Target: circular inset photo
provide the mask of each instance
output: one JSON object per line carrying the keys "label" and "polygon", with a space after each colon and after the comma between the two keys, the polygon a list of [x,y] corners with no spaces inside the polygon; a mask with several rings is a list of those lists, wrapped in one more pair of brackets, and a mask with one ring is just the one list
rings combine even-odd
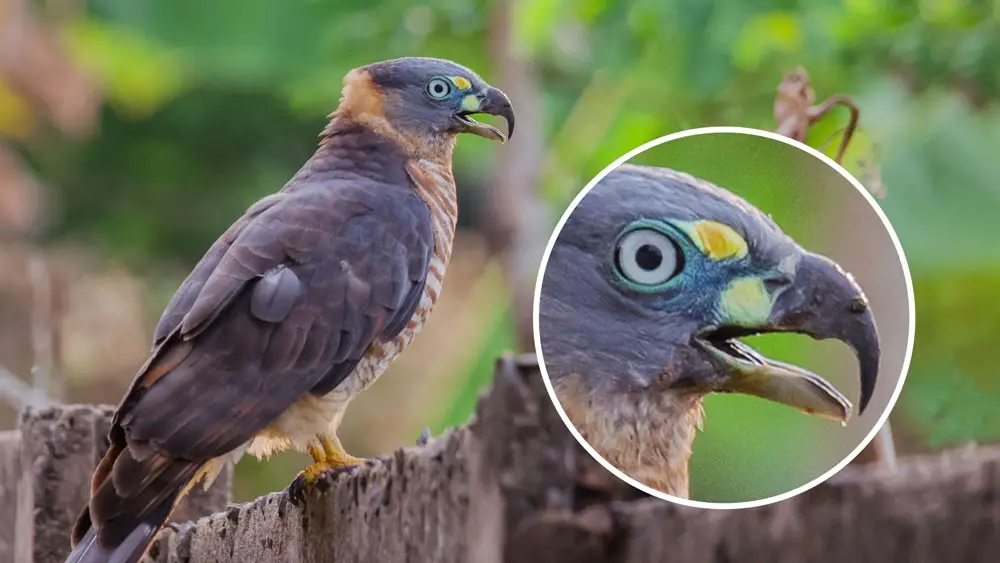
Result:
{"label": "circular inset photo", "polygon": [[903,384],[913,342],[913,292],[905,257],[890,224],[862,185],[829,158],[802,144],[769,132],[728,127],[690,130],[653,141],[625,155],[592,179],[566,210],[546,248],[535,293],[536,348],[546,384],[563,420],[588,452],[619,477],[650,494],[689,505],[723,508],[758,506],[802,493],[837,472],[859,454],[886,420]]}

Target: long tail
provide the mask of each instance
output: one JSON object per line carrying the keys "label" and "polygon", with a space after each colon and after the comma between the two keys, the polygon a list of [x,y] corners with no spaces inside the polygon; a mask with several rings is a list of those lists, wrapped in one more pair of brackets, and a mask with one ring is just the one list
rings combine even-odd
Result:
{"label": "long tail", "polygon": [[[90,527],[68,557],[65,563],[136,563],[142,558],[150,544],[166,521],[175,502],[171,501],[162,503],[157,509],[152,511],[141,521],[135,522],[130,532],[120,544],[112,546],[103,546],[100,541],[100,530],[94,526]],[[80,518],[85,518],[89,520],[89,509],[85,509]]]}
{"label": "long tail", "polygon": [[201,476],[202,464],[168,457],[145,448],[113,444],[102,460],[94,474],[90,504],[80,513],[72,533],[72,544],[74,548],[65,563],[137,563],[143,556],[156,535],[164,525],[180,499]]}

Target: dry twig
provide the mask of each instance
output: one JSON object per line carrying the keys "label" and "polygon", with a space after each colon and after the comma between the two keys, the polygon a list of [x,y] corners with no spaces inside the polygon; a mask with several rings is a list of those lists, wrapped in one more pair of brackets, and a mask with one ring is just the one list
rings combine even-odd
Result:
{"label": "dry twig", "polygon": [[32,387],[46,396],[51,397],[58,395],[53,388],[53,373],[58,369],[59,321],[61,314],[60,292],[57,278],[44,257],[36,253],[29,260],[29,277],[32,287],[33,304],[32,311],[32,342],[34,362],[31,369]]}
{"label": "dry twig", "polygon": [[[815,104],[815,92],[811,86],[808,73],[800,66],[793,72],[785,75],[778,87],[774,108],[774,117],[778,124],[777,133],[804,143],[807,137],[809,128],[838,105],[846,106],[850,112],[849,124],[843,130],[843,135],[834,160],[840,165],[849,144],[855,135],[860,117],[860,109],[850,96],[842,94],[834,94],[819,104]],[[871,450],[871,454],[881,465],[895,469],[897,456],[891,429],[888,420],[866,451]],[[884,194],[883,184],[879,181],[871,183],[879,189],[871,192],[881,198]]]}
{"label": "dry twig", "polygon": [[7,403],[12,407],[19,410],[26,406],[37,407],[43,407],[49,404],[48,398],[38,390],[33,388],[8,369],[0,365],[0,399]]}
{"label": "dry twig", "polygon": [[834,94],[819,104],[814,104],[815,94],[806,71],[801,67],[784,77],[778,88],[774,109],[774,116],[778,124],[778,133],[804,143],[810,127],[839,105],[847,108],[850,112],[850,120],[843,132],[841,143],[834,159],[837,163],[841,162],[848,146],[856,132],[860,115],[860,109],[851,97],[842,94]]}

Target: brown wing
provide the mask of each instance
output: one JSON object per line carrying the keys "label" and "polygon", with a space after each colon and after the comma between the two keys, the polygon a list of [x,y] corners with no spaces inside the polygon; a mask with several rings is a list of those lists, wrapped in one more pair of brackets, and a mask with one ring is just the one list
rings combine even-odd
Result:
{"label": "brown wing", "polygon": [[392,338],[411,318],[422,291],[433,244],[429,210],[409,187],[345,182],[339,185],[307,186],[273,196],[252,209],[217,242],[176,293],[157,330],[154,356],[137,376],[115,415],[110,435],[111,447],[95,474],[89,515],[83,514],[74,533],[74,544],[94,522],[100,546],[119,545],[142,523],[161,513],[206,462],[241,446],[285,411],[296,399],[318,387],[330,389],[341,381],[376,340]]}
{"label": "brown wing", "polygon": [[239,235],[262,213],[288,197],[286,193],[280,192],[263,198],[248,208],[244,215],[228,228],[210,248],[177,290],[164,311],[154,332],[154,351],[179,325],[181,320],[190,309],[205,283]]}

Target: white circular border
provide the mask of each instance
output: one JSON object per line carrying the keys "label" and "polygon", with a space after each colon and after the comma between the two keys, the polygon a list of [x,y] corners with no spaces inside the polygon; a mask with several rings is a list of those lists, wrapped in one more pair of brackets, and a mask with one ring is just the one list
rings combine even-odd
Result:
{"label": "white circular border", "polygon": [[[886,422],[900,394],[909,369],[915,339],[915,305],[911,275],[904,251],[890,222],[867,189],[845,169],[828,156],[809,146],[774,132],[736,126],[715,126],[691,129],[663,136],[648,142],[628,152],[603,169],[578,193],[559,220],[545,248],[536,282],[533,305],[533,326],[535,347],[539,368],[547,391],[560,417],[574,437],[587,452],[606,469],[624,482],[654,497],[689,507],[716,509],[737,509],[764,506],[791,498],[809,490],[832,477],[852,461],[871,441]],[[906,351],[899,380],[886,408],[870,432],[853,451],[838,464],[817,478],[782,494],[758,500],[727,503],[708,502],[685,499],[666,494],[636,481],[609,463],[588,444],[569,419],[559,401],[546,371],[539,332],[539,311],[542,282],[549,257],[557,237],[568,218],[585,195],[610,172],[633,157],[661,144],[678,139],[715,133],[733,133],[767,138],[784,143],[814,156],[835,170],[862,194],[884,225],[892,241],[903,269],[906,284],[909,321]]]}

